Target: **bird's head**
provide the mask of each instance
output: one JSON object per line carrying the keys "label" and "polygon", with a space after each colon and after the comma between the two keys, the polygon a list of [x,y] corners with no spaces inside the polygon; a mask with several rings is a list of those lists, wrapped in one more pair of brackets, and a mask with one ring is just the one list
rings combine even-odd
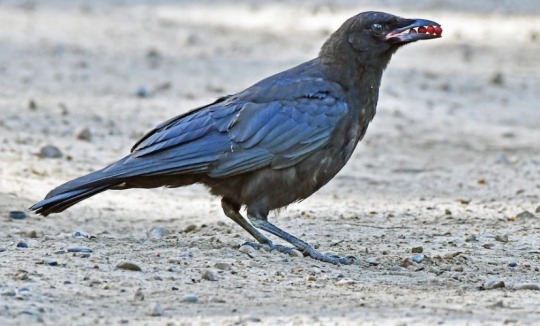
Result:
{"label": "bird's head", "polygon": [[406,44],[421,40],[440,38],[442,35],[442,28],[438,23],[424,19],[408,19],[381,12],[363,12],[349,19],[330,37],[321,50],[321,57],[328,57],[335,56],[338,61],[344,56],[346,60],[351,57],[355,57],[359,61],[376,57],[381,59],[387,63],[394,52],[400,47]]}

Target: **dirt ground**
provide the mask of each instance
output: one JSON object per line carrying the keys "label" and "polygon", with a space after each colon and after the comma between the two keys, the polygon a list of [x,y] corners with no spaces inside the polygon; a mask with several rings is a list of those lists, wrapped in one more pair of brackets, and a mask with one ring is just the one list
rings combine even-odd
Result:
{"label": "dirt ground", "polygon": [[[540,325],[540,3],[536,1],[364,1],[77,1],[12,1],[0,1],[0,325],[95,325],[349,325]],[[348,17],[365,10],[383,10],[404,16],[429,18],[444,25],[443,39],[403,47],[394,57],[385,74],[376,118],[346,168],[330,184],[302,203],[294,204],[272,217],[273,222],[326,251],[357,256],[357,264],[337,266],[275,252],[239,250],[240,245],[251,237],[223,215],[219,201],[199,186],[176,189],[135,190],[100,194],[62,213],[44,218],[29,213],[26,219],[9,218],[9,211],[23,211],[59,184],[110,163],[126,154],[136,139],[159,122],[228,93],[236,92],[267,76],[314,57],[325,38]],[[63,153],[61,158],[44,158],[37,154],[46,145],[54,145]],[[74,246],[90,247],[92,253],[66,252]],[[119,268],[126,263],[137,265],[142,271]]]}

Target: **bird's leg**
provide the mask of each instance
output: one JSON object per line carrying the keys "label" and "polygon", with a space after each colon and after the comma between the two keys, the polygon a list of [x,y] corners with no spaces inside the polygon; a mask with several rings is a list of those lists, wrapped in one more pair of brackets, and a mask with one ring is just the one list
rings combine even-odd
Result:
{"label": "bird's leg", "polygon": [[266,244],[272,247],[273,245],[272,241],[260,232],[243,217],[239,212],[241,206],[225,198],[223,198],[221,202],[223,211],[224,211],[225,215],[231,219],[239,225],[250,234],[262,245]]}
{"label": "bird's leg", "polygon": [[341,257],[333,255],[325,255],[315,249],[308,243],[286,232],[269,222],[265,217],[254,216],[247,214],[252,224],[257,228],[264,230],[288,242],[294,246],[300,251],[314,259],[334,264],[351,264],[355,261],[355,257],[351,256]]}

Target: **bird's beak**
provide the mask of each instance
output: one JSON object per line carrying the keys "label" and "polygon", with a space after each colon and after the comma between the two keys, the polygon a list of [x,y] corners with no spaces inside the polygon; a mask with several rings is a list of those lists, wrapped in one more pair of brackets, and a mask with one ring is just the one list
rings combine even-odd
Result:
{"label": "bird's beak", "polygon": [[442,37],[442,27],[436,22],[424,19],[403,19],[399,25],[402,25],[390,31],[386,36],[386,40],[395,44],[401,44],[413,42],[419,40],[433,39]]}

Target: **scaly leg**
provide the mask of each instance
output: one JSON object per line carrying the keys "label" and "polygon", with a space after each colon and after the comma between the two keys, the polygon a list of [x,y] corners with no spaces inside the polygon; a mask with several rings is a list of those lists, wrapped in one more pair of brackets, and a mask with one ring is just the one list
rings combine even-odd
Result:
{"label": "scaly leg", "polygon": [[333,255],[326,255],[319,252],[306,242],[282,230],[268,221],[266,218],[256,217],[249,215],[248,216],[251,222],[255,227],[261,229],[270,233],[290,243],[305,254],[309,256],[314,259],[334,264],[344,264],[346,265],[351,264],[357,259],[352,256],[341,257]]}

